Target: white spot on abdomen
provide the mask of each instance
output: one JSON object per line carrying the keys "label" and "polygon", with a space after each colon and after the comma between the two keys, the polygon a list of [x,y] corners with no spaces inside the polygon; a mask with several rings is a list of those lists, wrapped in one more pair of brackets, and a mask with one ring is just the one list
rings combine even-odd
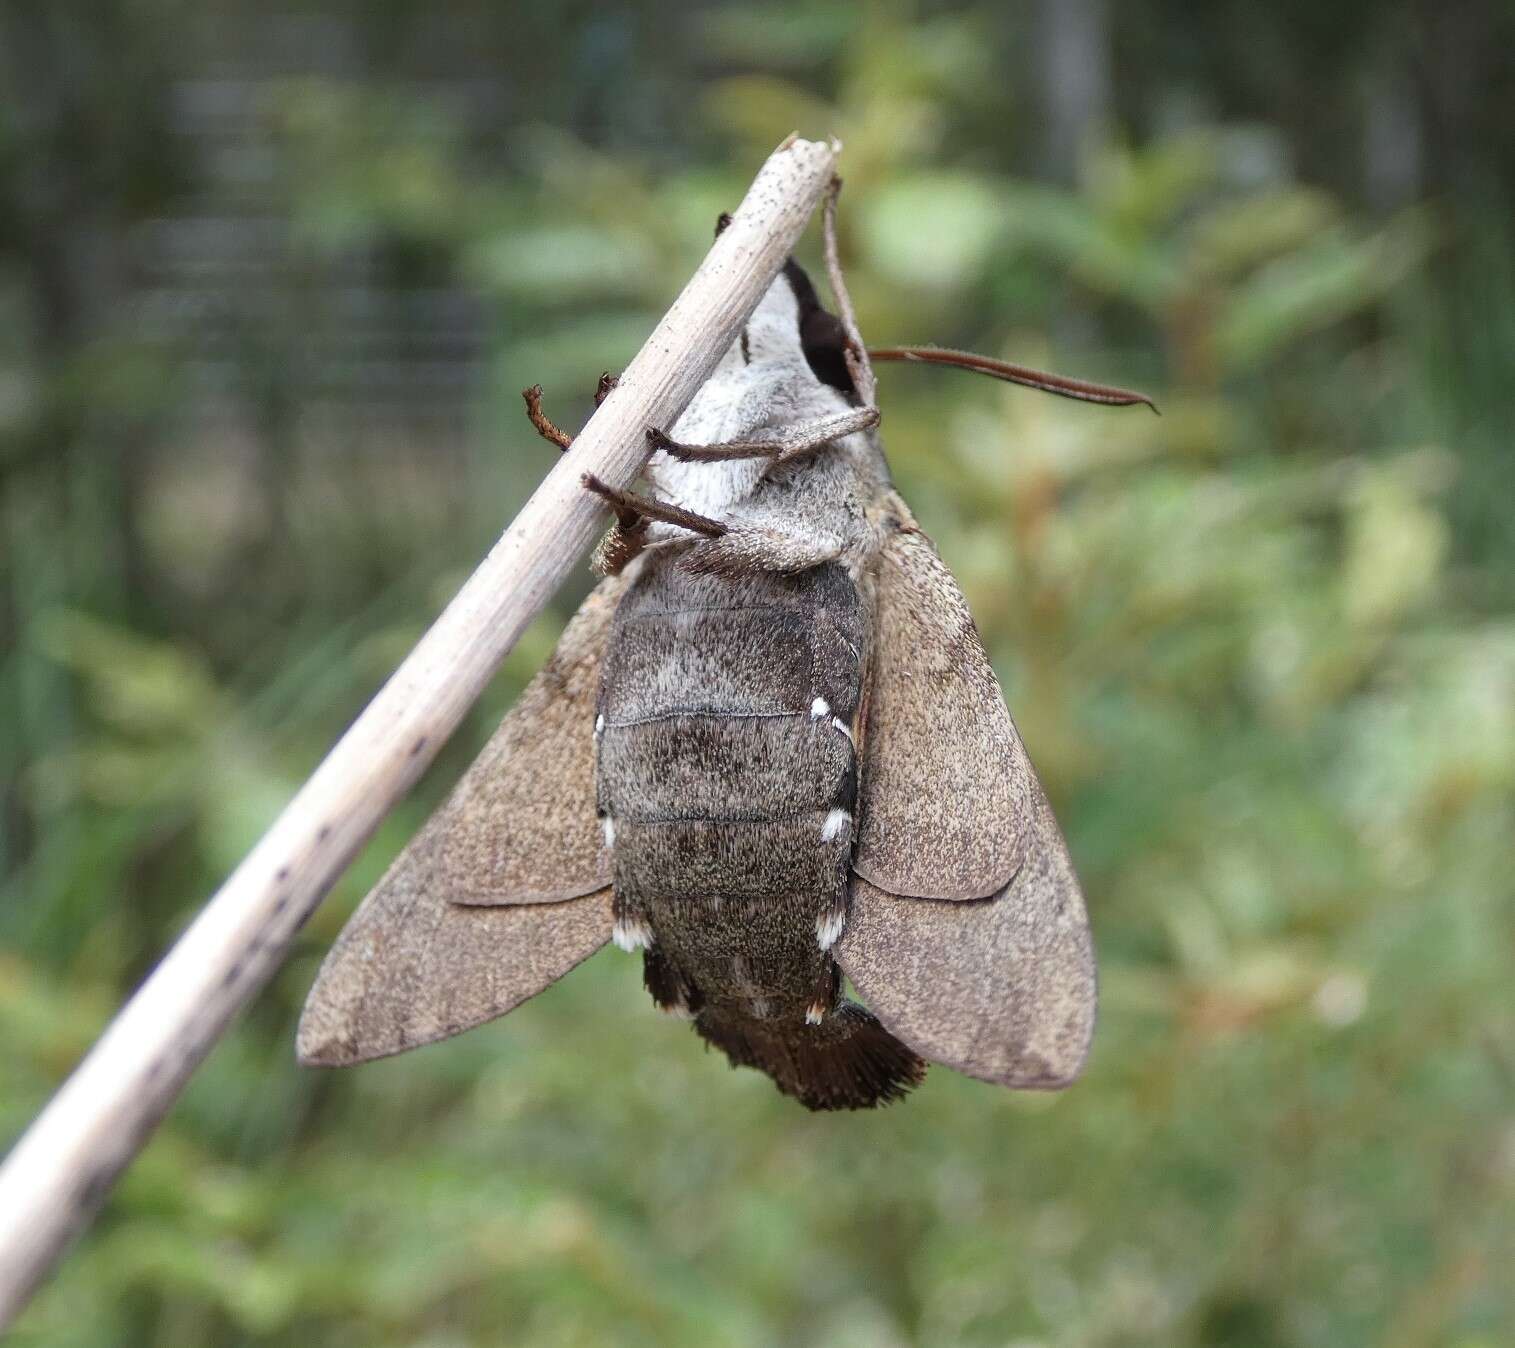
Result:
{"label": "white spot on abdomen", "polygon": [[843,931],[845,922],[845,914],[840,908],[830,910],[816,919],[816,935],[819,948],[823,951],[829,951],[839,938]]}
{"label": "white spot on abdomen", "polygon": [[613,942],[621,949],[629,953],[652,945],[652,933],[645,923],[635,916],[622,916],[616,918],[612,933]]}
{"label": "white spot on abdomen", "polygon": [[613,849],[615,842],[615,827],[613,818],[607,814],[602,817],[602,824],[605,846]]}
{"label": "white spot on abdomen", "polygon": [[829,703],[822,697],[817,696],[812,703],[811,712],[811,718],[817,720],[822,719],[828,715],[830,711]]}
{"label": "white spot on abdomen", "polygon": [[838,807],[832,809],[827,815],[822,825],[820,836],[822,842],[833,842],[844,836],[850,828],[853,816],[846,810]]}

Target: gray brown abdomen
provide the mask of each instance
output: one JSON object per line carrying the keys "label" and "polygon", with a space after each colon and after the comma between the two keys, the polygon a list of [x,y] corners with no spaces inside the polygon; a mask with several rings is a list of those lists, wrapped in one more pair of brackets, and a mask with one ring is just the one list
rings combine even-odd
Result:
{"label": "gray brown abdomen", "polygon": [[644,946],[645,983],[658,1005],[692,1013],[698,1033],[737,1064],[765,1071],[780,1089],[816,1109],[869,1107],[896,1099],[922,1078],[926,1065],[862,1008],[839,999],[840,976],[830,952],[845,917],[857,781],[853,729],[861,693],[865,621],[858,590],[841,566],[827,565],[797,574],[750,573],[734,579],[681,572],[673,549],[652,555],[619,606],[606,656],[598,712],[598,805],[613,851],[617,942]]}
{"label": "gray brown abdomen", "polygon": [[[600,703],[598,805],[613,830],[617,911],[625,925],[651,930],[650,965],[669,964],[662,976],[675,980],[673,1001],[730,1006],[761,1018],[803,1017],[831,963],[817,941],[817,920],[843,912],[856,781],[851,726],[861,690],[862,611],[855,585],[833,564],[796,575],[758,574],[731,579],[686,574],[665,554],[655,556],[620,604],[606,661]],[[658,996],[656,966],[648,978]]]}

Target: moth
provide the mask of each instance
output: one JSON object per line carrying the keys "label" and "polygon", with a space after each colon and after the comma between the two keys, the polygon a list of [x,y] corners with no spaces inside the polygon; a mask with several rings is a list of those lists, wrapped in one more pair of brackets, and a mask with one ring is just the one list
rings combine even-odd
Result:
{"label": "moth", "polygon": [[[594,556],[600,582],[463,780],[359,907],[322,965],[298,1027],[298,1055],[306,1065],[350,1065],[440,1040],[510,1011],[609,942],[641,955],[645,986],[659,1009],[688,1018],[702,1039],[813,1110],[869,1107],[893,1101],[920,1082],[930,1061],[1009,1088],[1060,1089],[1079,1076],[1091,1042],[1096,1006],[1095,964],[1084,900],[1060,831],[1010,715],[960,589],[892,484],[880,440],[872,371],[835,263],[834,194],[826,211],[828,270],[841,318],[824,309],[807,274],[791,258],[675,426],[650,429],[649,496],[586,480],[616,518]],[[949,363],[1092,402],[1151,404],[1142,396],[935,348],[882,348],[871,358]],[[565,448],[533,388],[525,397],[536,428]],[[842,995],[845,975],[863,1004]]]}

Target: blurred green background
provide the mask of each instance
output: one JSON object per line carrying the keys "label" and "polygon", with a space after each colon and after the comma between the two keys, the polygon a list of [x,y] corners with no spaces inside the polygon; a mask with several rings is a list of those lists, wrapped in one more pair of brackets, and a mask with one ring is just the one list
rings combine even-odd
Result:
{"label": "blurred green background", "polygon": [[1515,124],[1508,115],[1515,11],[1507,2],[943,4],[223,3],[0,3],[0,1139],[14,1137],[482,555],[551,459],[521,417],[518,389],[541,380],[553,415],[576,426],[601,371],[623,365],[707,248],[712,223],[787,131],[845,139],[844,247],[864,331],[875,341],[955,344],[1152,391],[1164,417],[1070,404],[945,371],[882,369],[883,429],[900,486],[963,583],[1086,882],[1102,969],[1102,1019],[1086,1079],[1059,1098],[1019,1097],[936,1070],[908,1104],[864,1116],[810,1116],[652,1011],[635,963],[611,949],[508,1020],[404,1058],[329,1076],[294,1068],[293,1026],[320,957],[357,899],[449,786],[547,650],[589,576],[535,627],[457,739],[312,923],[286,968],[218,1050],[18,1329],[18,1344],[117,1345],[1173,1345],[1493,1348],[1515,1342],[1515,491],[1508,438],[1515,421]]}

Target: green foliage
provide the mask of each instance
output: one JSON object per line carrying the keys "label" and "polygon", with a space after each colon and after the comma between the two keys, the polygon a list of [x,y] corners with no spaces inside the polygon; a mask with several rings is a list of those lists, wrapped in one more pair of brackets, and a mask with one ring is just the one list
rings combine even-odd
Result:
{"label": "green foliage", "polygon": [[[472,445],[309,443],[288,418],[302,372],[269,351],[248,356],[259,450],[173,419],[180,352],[151,346],[114,321],[51,354],[23,341],[22,265],[0,258],[0,449],[4,578],[0,745],[9,852],[0,873],[0,1136],[17,1134],[206,893],[243,853],[521,501],[546,462],[514,394],[539,379],[563,422],[636,347],[760,159],[792,126],[846,140],[845,246],[864,330],[874,339],[963,345],[1151,390],[1164,414],[1092,408],[907,366],[881,370],[885,437],[900,486],[962,581],[1087,884],[1102,969],[1102,1017],[1087,1079],[1058,1098],[1012,1096],[938,1070],[908,1103],[872,1116],[810,1117],[650,1008],[634,962],[611,950],[503,1022],[415,1054],[332,1076],[293,1067],[293,1026],[321,952],[547,651],[573,596],[517,649],[496,691],[314,919],[288,965],[207,1064],[16,1334],[23,1345],[799,1344],[1491,1348],[1515,1336],[1515,1003],[1508,992],[1515,937],[1515,626],[1507,454],[1515,301],[1506,225],[1434,202],[1375,218],[1292,172],[1277,128],[1200,124],[1092,145],[1073,188],[1033,183],[998,152],[1014,100],[992,55],[995,10],[820,7],[710,9],[691,21],[719,73],[699,78],[676,155],[654,137],[610,151],[548,114],[512,125],[508,159],[485,168],[461,118],[400,82],[299,78],[268,95],[274,187],[304,277],[381,246],[406,282],[465,284],[488,310],[492,341]],[[2,201],[27,127],[0,114]]]}

